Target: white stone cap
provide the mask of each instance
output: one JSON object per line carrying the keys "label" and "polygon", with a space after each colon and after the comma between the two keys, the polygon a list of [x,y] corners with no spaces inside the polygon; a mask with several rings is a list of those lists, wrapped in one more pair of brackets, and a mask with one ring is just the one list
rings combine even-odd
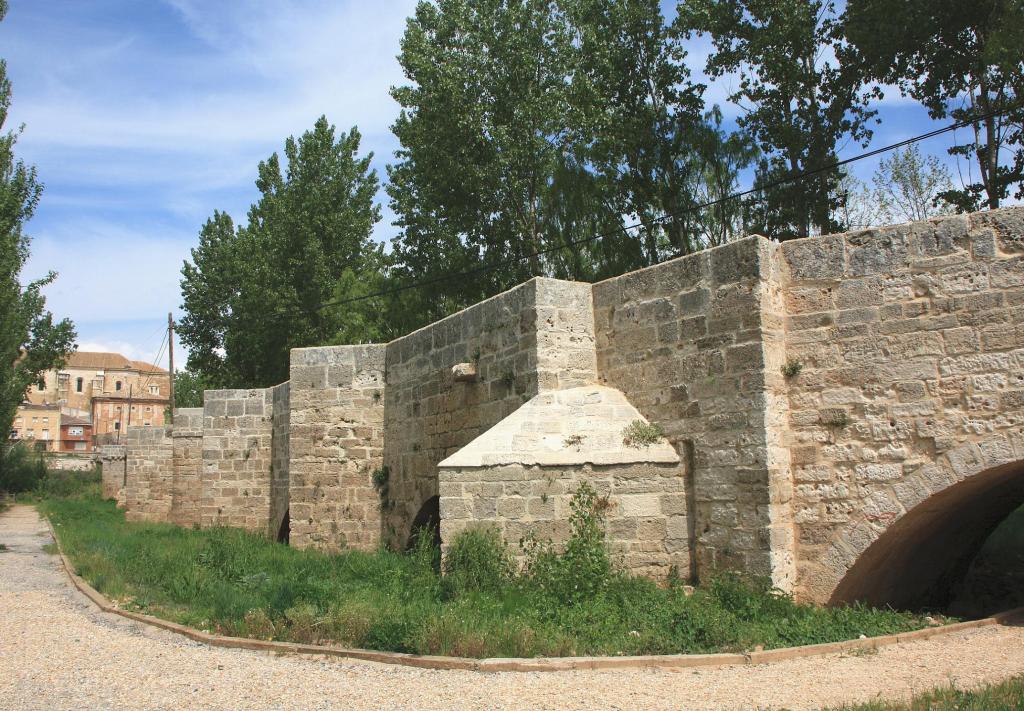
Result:
{"label": "white stone cap", "polygon": [[439,464],[438,468],[466,468],[496,466],[512,464],[553,466],[590,464],[603,465],[642,463],[679,463],[679,457],[673,447],[663,438],[649,445],[631,446],[624,443],[624,429],[636,420],[648,423],[619,390],[598,384],[538,394],[500,422]]}

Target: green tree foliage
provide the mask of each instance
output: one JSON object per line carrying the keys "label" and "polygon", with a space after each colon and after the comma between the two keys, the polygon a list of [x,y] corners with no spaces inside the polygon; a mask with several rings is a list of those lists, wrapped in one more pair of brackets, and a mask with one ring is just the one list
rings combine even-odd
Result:
{"label": "green tree foliage", "polygon": [[1024,198],[1024,108],[1021,104],[1024,85],[1024,4],[1017,0],[979,0],[966,3],[959,0],[908,0],[894,3],[887,0],[849,0],[845,20],[846,33],[866,71],[878,81],[897,85],[902,93],[922,102],[934,120],[950,117],[958,121],[971,121],[974,127],[959,134],[969,140],[950,149],[950,154],[972,158],[977,168],[977,181],[968,184],[961,190],[946,190],[942,197],[962,211],[999,207],[1009,196]]}
{"label": "green tree foliage", "polygon": [[[726,142],[720,128],[703,115],[703,86],[690,81],[677,31],[666,23],[656,0],[518,0],[511,2],[421,1],[403,36],[400,59],[409,83],[392,90],[403,110],[393,129],[401,144],[388,189],[401,232],[394,242],[394,277],[398,286],[421,280],[440,280],[428,293],[408,291],[397,301],[392,317],[406,329],[429,321],[538,274],[595,280],[700,248],[709,241],[698,220],[662,220],[663,215],[693,209],[698,188],[712,176],[735,181],[735,169],[749,159],[749,147]],[[442,275],[476,269],[473,277],[441,282]],[[637,231],[623,229],[635,219],[643,226]],[[723,151],[729,157],[723,170],[720,163]]]}
{"label": "green tree foliage", "polygon": [[365,293],[366,285],[374,283],[383,259],[380,246],[371,240],[371,230],[381,215],[374,202],[379,180],[370,166],[371,155],[359,157],[360,134],[357,129],[339,133],[322,116],[309,132],[285,140],[284,167],[276,152],[259,164],[256,184],[262,196],[249,210],[247,224],[236,228],[228,214],[215,212],[200,231],[200,243],[182,269],[183,317],[177,331],[189,351],[188,368],[212,387],[268,386],[288,379],[290,348],[335,343],[337,339],[372,340],[379,325],[358,308],[324,308],[324,303]]}
{"label": "green tree foliage", "polygon": [[[72,323],[66,319],[57,322],[46,308],[42,289],[57,276],[52,272],[37,280],[23,283],[21,274],[29,255],[30,240],[23,230],[25,224],[33,215],[43,189],[34,169],[15,157],[14,149],[20,130],[0,134],[0,436],[0,468],[8,446],[8,437],[18,405],[23,401],[28,387],[37,381],[45,370],[61,366],[74,347],[75,333]],[[4,128],[11,100],[11,86],[6,74],[6,63],[0,59],[0,130]],[[7,2],[0,0],[0,21],[6,13]]]}
{"label": "green tree foliage", "polygon": [[764,155],[757,168],[755,185],[765,188],[760,197],[750,203],[749,228],[777,238],[799,237],[838,229],[834,216],[841,172],[833,169],[809,178],[770,188],[774,182],[827,166],[835,160],[837,145],[846,139],[865,143],[871,135],[867,125],[875,112],[867,108],[869,100],[878,93],[876,89],[865,89],[857,73],[850,69],[841,25],[832,0],[697,0],[680,4],[678,23],[688,36],[709,34],[715,47],[705,67],[710,76],[738,73],[738,85],[729,98],[744,110],[737,123],[756,141]]}
{"label": "green tree foliage", "polygon": [[204,402],[204,390],[209,387],[202,376],[188,369],[174,373],[175,408],[191,408],[202,407]]}

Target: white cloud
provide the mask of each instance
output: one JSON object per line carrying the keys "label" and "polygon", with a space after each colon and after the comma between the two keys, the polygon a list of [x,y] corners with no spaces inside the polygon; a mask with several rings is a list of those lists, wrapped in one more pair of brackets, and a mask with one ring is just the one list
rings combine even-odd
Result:
{"label": "white cloud", "polygon": [[131,360],[137,360],[152,363],[165,368],[167,367],[166,350],[156,351],[157,342],[153,342],[150,348],[141,347],[136,344],[121,340],[81,340],[78,344],[78,351],[97,352],[112,352],[121,354]]}
{"label": "white cloud", "polygon": [[133,229],[123,225],[92,222],[84,222],[74,226],[66,225],[59,231],[48,231],[36,236],[32,244],[32,253],[25,271],[26,278],[37,278],[51,270],[58,272],[58,279],[46,288],[47,306],[57,317],[69,317],[76,322],[104,323],[150,319],[178,308],[180,302],[179,273],[183,260],[188,257],[190,244],[172,235],[147,233],[144,228]]}

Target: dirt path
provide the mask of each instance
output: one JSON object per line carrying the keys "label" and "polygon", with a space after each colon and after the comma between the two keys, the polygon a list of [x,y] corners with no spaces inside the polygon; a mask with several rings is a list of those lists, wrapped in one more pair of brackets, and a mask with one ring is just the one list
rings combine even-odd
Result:
{"label": "dirt path", "polygon": [[731,667],[712,670],[523,673],[519,674],[433,671],[316,657],[278,656],[248,651],[213,648],[100,611],[70,586],[57,558],[42,551],[51,538],[33,507],[17,506],[0,515],[0,540],[8,549],[0,552],[0,709],[354,709],[371,708],[450,709],[548,708],[567,709],[814,709],[843,702],[902,697],[910,692],[953,682],[962,687],[1001,680],[1024,672],[1024,627],[991,627],[880,650],[872,655],[819,657],[754,667]]}

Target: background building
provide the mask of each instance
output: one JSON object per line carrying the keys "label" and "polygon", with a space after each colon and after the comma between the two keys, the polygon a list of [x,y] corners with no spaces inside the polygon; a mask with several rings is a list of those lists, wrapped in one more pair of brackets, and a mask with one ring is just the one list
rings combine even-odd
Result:
{"label": "background building", "polygon": [[115,442],[118,438],[118,433],[130,426],[160,426],[164,424],[165,411],[169,404],[169,398],[151,395],[133,396],[130,401],[127,392],[123,395],[113,394],[93,397],[91,416],[94,438],[105,443]]}
{"label": "background building", "polygon": [[169,400],[170,382],[168,370],[140,361],[133,361],[120,354],[105,352],[75,352],[70,355],[66,364],[63,368],[46,372],[42,380],[29,390],[27,400],[34,404],[56,404],[66,413],[89,416],[92,410],[92,398],[106,396],[127,398],[130,391],[136,398],[146,396]]}
{"label": "background building", "polygon": [[72,352],[63,368],[46,371],[38,383],[29,388],[24,403],[20,406],[10,435],[12,439],[34,439],[36,443],[45,442],[48,450],[75,451],[91,450],[97,441],[116,441],[120,432],[129,425],[162,426],[170,394],[170,372],[146,362],[131,360],[115,352]]}
{"label": "background building", "polygon": [[19,407],[13,423],[10,435],[11,440],[21,441],[32,444],[38,449],[46,451],[54,451],[58,448],[60,427],[60,411],[58,406],[46,404],[30,404],[26,403]]}
{"label": "background building", "polygon": [[92,449],[92,424],[89,419],[72,415],[62,415],[60,421],[60,444],[59,451],[66,452],[86,452]]}

